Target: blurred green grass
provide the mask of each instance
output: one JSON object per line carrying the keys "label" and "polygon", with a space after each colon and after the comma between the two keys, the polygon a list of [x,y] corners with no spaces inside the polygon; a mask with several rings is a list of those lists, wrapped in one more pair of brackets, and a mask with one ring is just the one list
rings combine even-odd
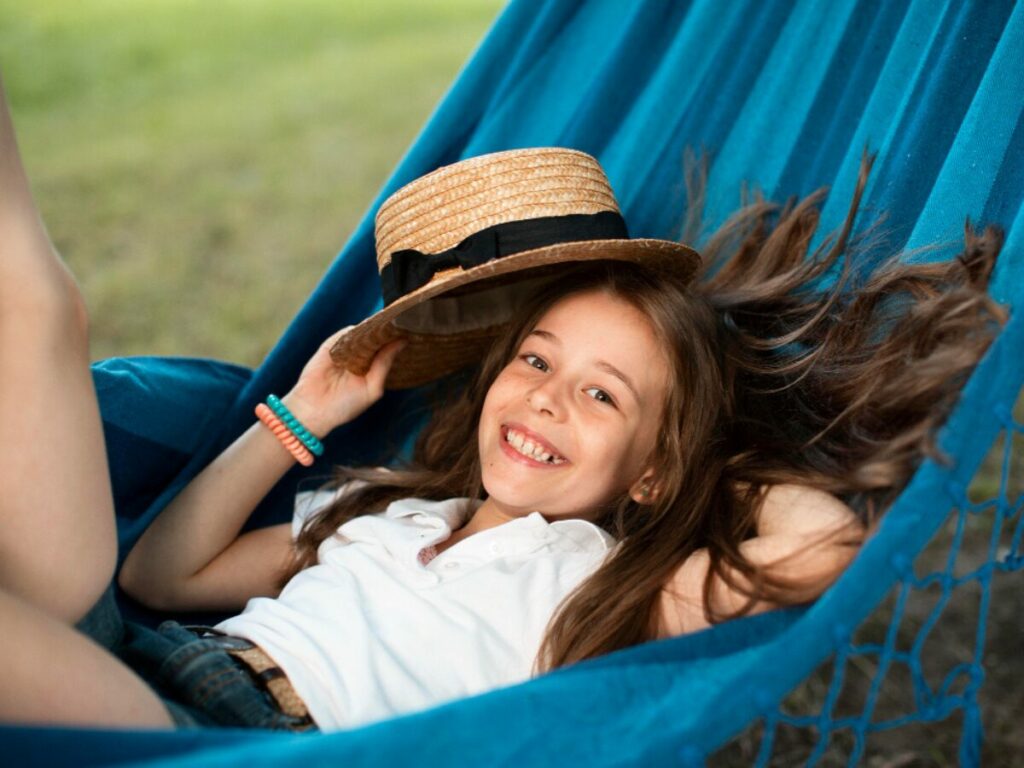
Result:
{"label": "blurred green grass", "polygon": [[81,282],[92,320],[92,358],[141,354],[209,356],[256,366],[276,341],[370,205],[373,198],[501,10],[502,0],[385,0],[373,3],[351,1],[191,0],[45,0],[35,3],[0,0],[0,63],[22,151],[36,197],[53,239]]}

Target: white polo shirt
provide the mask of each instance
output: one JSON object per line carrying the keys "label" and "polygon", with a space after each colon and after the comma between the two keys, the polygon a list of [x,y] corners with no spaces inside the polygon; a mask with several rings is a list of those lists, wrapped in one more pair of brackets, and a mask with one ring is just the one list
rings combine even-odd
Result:
{"label": "white polo shirt", "polygon": [[[391,503],[383,513],[361,516],[345,523],[318,547],[318,563],[295,575],[277,598],[252,598],[241,614],[218,624],[217,629],[256,642],[283,669],[321,731],[348,728],[528,680],[545,629],[559,602],[603,562],[616,540],[594,524],[581,520],[546,521],[539,511],[460,540],[424,565],[420,550],[447,539],[483,502],[460,498],[438,502],[410,498]],[[332,500],[337,491],[300,492],[296,499],[293,534],[308,516]]]}

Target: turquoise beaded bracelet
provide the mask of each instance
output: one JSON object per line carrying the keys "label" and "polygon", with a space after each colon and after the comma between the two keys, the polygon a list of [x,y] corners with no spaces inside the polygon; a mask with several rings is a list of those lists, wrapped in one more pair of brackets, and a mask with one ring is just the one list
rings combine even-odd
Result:
{"label": "turquoise beaded bracelet", "polygon": [[321,442],[301,424],[277,396],[270,394],[267,399],[267,404],[270,408],[299,440],[317,457],[323,456],[324,448]]}

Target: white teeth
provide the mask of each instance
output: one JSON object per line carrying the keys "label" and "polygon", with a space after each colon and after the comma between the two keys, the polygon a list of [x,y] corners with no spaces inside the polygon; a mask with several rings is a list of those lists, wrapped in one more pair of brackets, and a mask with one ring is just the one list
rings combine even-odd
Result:
{"label": "white teeth", "polygon": [[563,458],[553,458],[553,454],[544,451],[542,447],[525,438],[519,433],[509,429],[506,435],[506,441],[514,447],[522,454],[541,462],[556,464],[561,464],[567,461]]}

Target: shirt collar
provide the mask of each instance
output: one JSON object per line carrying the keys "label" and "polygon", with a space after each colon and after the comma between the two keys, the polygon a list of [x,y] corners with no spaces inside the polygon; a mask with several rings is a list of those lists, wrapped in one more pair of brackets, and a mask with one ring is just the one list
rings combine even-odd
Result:
{"label": "shirt collar", "polygon": [[[564,548],[579,551],[588,550],[602,552],[610,550],[616,543],[616,539],[602,528],[588,521],[580,519],[566,519],[549,522],[538,512],[533,512],[528,515],[497,527],[514,526],[535,535],[546,534],[550,540],[559,542]],[[411,498],[392,502],[385,511],[385,517],[397,519],[422,514],[421,522],[433,528],[447,527],[450,532],[460,528],[482,504],[482,500],[462,497],[439,501]],[[432,524],[432,519],[443,525]]]}
{"label": "shirt collar", "polygon": [[483,502],[466,498],[454,498],[441,501],[436,501],[414,498],[407,498],[390,503],[383,516],[390,518],[398,519],[415,515],[422,515],[429,519],[441,520],[451,531],[460,528]]}

